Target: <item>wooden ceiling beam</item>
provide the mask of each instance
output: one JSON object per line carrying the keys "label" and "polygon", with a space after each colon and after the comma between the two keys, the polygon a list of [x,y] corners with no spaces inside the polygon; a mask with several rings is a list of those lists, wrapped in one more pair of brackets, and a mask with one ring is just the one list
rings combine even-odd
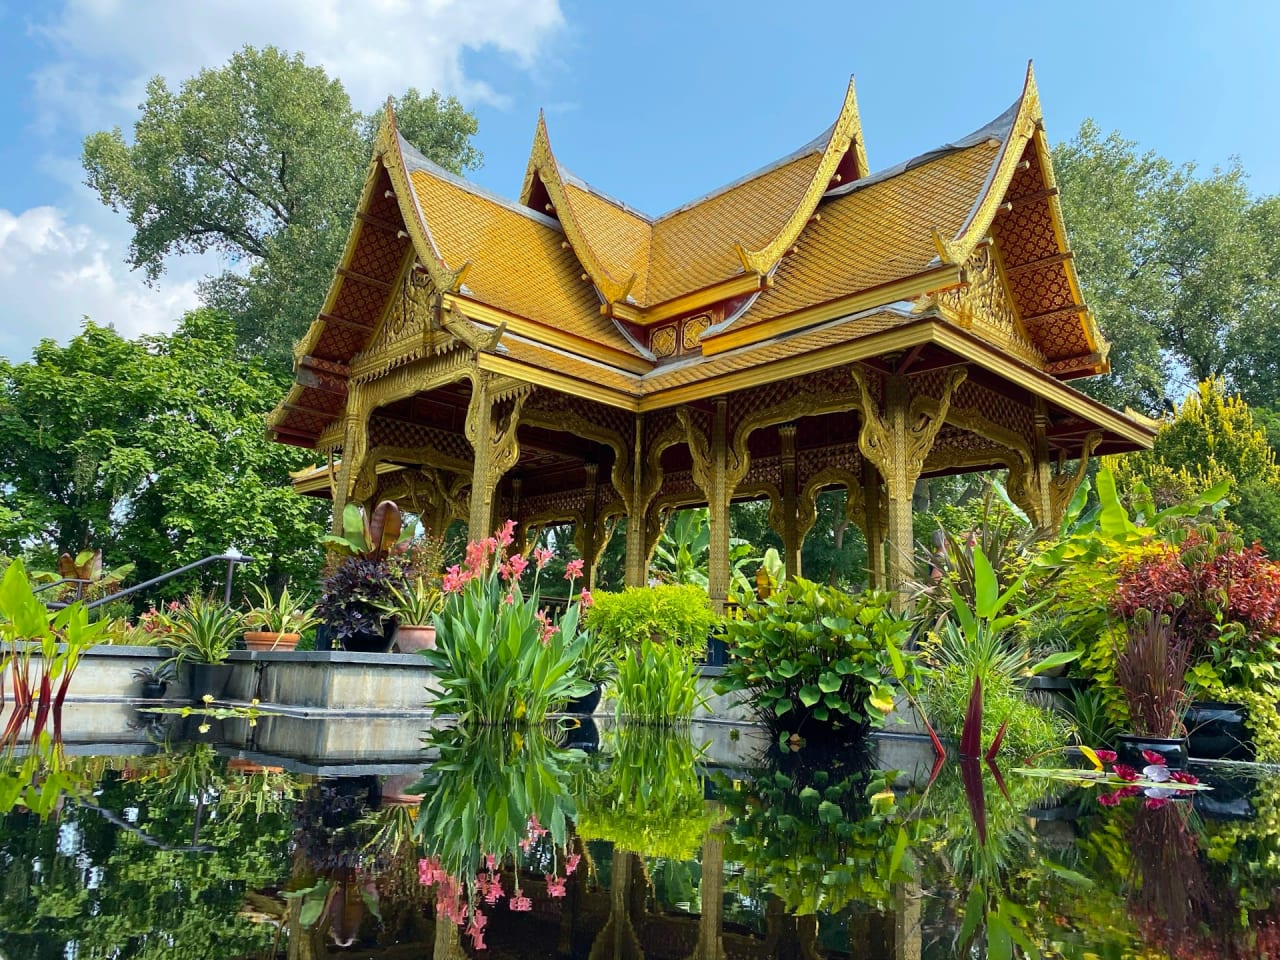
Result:
{"label": "wooden ceiling beam", "polygon": [[[356,219],[364,223],[384,230],[397,235],[405,230],[403,224],[397,224],[383,218],[364,212],[356,212]],[[408,243],[407,232],[404,241]]]}
{"label": "wooden ceiling beam", "polygon": [[383,291],[390,291],[393,285],[391,282],[380,280],[358,272],[345,268],[339,268],[334,272],[340,277],[367,285]]}
{"label": "wooden ceiling beam", "polygon": [[1043,321],[1047,321],[1074,316],[1087,312],[1087,307],[1081,303],[1048,311],[1042,313],[1029,315],[1022,318],[1024,324],[1033,325]]}
{"label": "wooden ceiling beam", "polygon": [[1005,266],[1005,276],[1011,278],[1036,269],[1055,264],[1064,263],[1073,259],[1074,254],[1069,251],[1055,254],[1035,260],[1012,266]]}
{"label": "wooden ceiling beam", "polygon": [[338,326],[366,333],[373,331],[373,326],[327,313],[321,313],[317,317],[327,323],[332,323]]}

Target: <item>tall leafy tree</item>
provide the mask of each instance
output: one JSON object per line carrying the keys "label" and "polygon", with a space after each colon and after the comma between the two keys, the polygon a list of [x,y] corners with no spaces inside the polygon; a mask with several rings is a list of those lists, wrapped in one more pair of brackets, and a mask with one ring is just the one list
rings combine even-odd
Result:
{"label": "tall leafy tree", "polygon": [[289,471],[308,464],[306,453],[267,440],[264,416],[280,398],[277,382],[260,360],[238,360],[231,320],[210,310],[190,312],[173,334],[125,340],[113,330],[89,323],[66,347],[44,340],[30,362],[0,366],[0,431],[7,439],[0,447],[0,553],[26,552],[46,562],[52,553],[102,547],[110,565],[134,561],[140,579],[234,546],[257,559],[254,572],[267,576],[311,576],[317,566],[326,505],[294,494],[289,485]]}
{"label": "tall leafy tree", "polygon": [[[88,183],[108,206],[126,213],[134,229],[129,262],[154,281],[173,255],[214,252],[226,258],[230,268],[206,281],[202,290],[205,300],[235,317],[242,355],[266,355],[276,371],[287,370],[292,344],[316,314],[341,251],[361,185],[381,111],[364,114],[354,109],[342,83],[303,59],[272,47],[244,47],[220,68],[203,70],[173,91],[161,76],[151,80],[129,143],[120,129],[95,132],[85,139],[82,159]],[[482,156],[470,143],[477,121],[457,100],[410,89],[395,102],[401,132],[429,158],[456,172],[479,165]]]}
{"label": "tall leafy tree", "polygon": [[1081,382],[1082,388],[1112,405],[1157,411],[1176,401],[1198,381],[1223,377],[1251,402],[1274,403],[1280,396],[1280,322],[1275,318],[1280,299],[1280,200],[1251,196],[1244,171],[1236,162],[1202,177],[1192,165],[1177,166],[1114,133],[1104,137],[1094,122],[1086,121],[1075,138],[1054,148],[1054,163],[1060,184],[1064,214],[1087,298],[1112,344],[1113,377]]}

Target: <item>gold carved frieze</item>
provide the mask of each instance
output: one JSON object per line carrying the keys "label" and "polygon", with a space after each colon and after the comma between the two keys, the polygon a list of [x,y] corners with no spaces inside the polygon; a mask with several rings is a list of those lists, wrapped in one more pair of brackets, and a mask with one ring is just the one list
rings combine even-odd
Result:
{"label": "gold carved frieze", "polygon": [[700,339],[702,335],[711,325],[711,316],[708,312],[691,317],[684,322],[681,329],[681,343],[682,353],[695,352],[700,351]]}
{"label": "gold carved frieze", "polygon": [[920,310],[935,308],[948,320],[964,329],[972,330],[993,344],[1042,369],[1047,361],[1026,334],[1011,297],[993,242],[987,242],[979,245],[965,263],[960,284],[929,295],[918,305]]}
{"label": "gold carved frieze", "polygon": [[650,350],[657,359],[665,359],[676,355],[678,346],[677,325],[671,324],[654,329],[650,336]]}

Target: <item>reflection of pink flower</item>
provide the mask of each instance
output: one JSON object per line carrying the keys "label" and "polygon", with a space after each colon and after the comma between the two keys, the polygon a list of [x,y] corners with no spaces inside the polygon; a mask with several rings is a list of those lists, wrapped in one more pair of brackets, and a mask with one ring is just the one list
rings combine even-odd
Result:
{"label": "reflection of pink flower", "polygon": [[549,897],[556,898],[560,898],[566,896],[566,878],[556,878],[553,874],[545,874],[546,886],[546,890]]}
{"label": "reflection of pink flower", "polygon": [[578,558],[568,562],[566,565],[565,580],[573,580],[583,576],[583,570],[584,562],[582,558]]}
{"label": "reflection of pink flower", "polygon": [[1099,760],[1105,763],[1109,763],[1113,762],[1117,759],[1117,755],[1115,751],[1099,749],[1095,751],[1095,754]]}
{"label": "reflection of pink flower", "polygon": [[1164,756],[1154,751],[1143,749],[1141,754],[1148,764],[1162,765],[1166,765],[1167,762]]}
{"label": "reflection of pink flower", "polygon": [[1098,803],[1105,806],[1117,806],[1122,798],[1118,792],[1098,796]]}
{"label": "reflection of pink flower", "polygon": [[570,875],[574,873],[580,861],[580,855],[576,853],[572,853],[566,859],[566,875]]}
{"label": "reflection of pink flower", "polygon": [[1152,810],[1159,809],[1167,805],[1169,801],[1164,798],[1149,797],[1144,802],[1144,808]]}
{"label": "reflection of pink flower", "polygon": [[512,911],[521,912],[527,912],[532,910],[531,898],[521,895],[510,898],[509,906]]}
{"label": "reflection of pink flower", "polygon": [[1139,777],[1138,772],[1132,767],[1126,764],[1118,763],[1113,766],[1113,773],[1122,780],[1127,781],[1136,781]]}
{"label": "reflection of pink flower", "polygon": [[1131,785],[1120,788],[1114,792],[1116,796],[1122,798],[1127,798],[1136,796],[1141,792],[1141,788],[1137,786]]}
{"label": "reflection of pink flower", "polygon": [[441,867],[439,860],[434,858],[422,858],[418,863],[420,883],[425,886],[430,886],[445,878],[445,873]]}
{"label": "reflection of pink flower", "polygon": [[484,859],[487,869],[491,872],[496,871],[497,867],[497,857],[493,854],[486,854]]}

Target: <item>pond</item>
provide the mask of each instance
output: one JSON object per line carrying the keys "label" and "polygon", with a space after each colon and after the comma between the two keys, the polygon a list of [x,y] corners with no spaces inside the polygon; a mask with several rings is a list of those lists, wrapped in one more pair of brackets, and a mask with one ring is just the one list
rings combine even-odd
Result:
{"label": "pond", "polygon": [[1213,789],[1171,799],[1139,795],[1101,804],[1098,788],[950,760],[934,772],[885,770],[883,749],[767,751],[752,767],[714,762],[691,732],[589,726],[575,729],[427,733],[421,763],[348,768],[346,777],[299,771],[306,765],[243,755],[229,745],[172,735],[107,756],[75,756],[51,746],[7,758],[0,797],[0,955],[15,960],[135,958],[482,957],[682,960],[704,958],[1198,957],[1280,957],[1280,790],[1272,771],[1232,763],[1195,770]]}

